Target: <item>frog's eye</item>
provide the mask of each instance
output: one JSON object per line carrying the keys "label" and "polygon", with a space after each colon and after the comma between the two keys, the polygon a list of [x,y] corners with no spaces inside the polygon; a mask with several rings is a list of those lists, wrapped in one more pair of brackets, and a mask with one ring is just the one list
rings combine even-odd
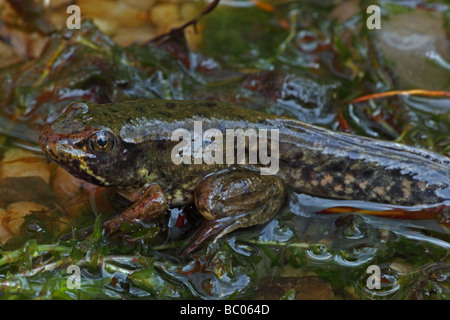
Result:
{"label": "frog's eye", "polygon": [[91,150],[95,152],[101,152],[103,153],[111,151],[114,146],[115,142],[115,140],[114,136],[110,133],[106,131],[100,131],[90,136],[89,139],[88,143]]}

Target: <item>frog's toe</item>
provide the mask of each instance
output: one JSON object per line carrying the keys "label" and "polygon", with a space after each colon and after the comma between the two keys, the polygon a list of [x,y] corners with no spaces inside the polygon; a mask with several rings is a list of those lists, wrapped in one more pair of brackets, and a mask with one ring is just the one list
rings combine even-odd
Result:
{"label": "frog's toe", "polygon": [[184,248],[182,251],[182,255],[186,255],[196,250],[202,246],[207,240],[212,239],[212,243],[215,243],[218,239],[240,227],[239,223],[236,221],[232,222],[229,218],[227,219],[221,219],[213,221],[205,221],[195,233],[188,239]]}
{"label": "frog's toe", "polygon": [[107,236],[109,236],[115,233],[119,230],[123,220],[120,216],[118,216],[114,218],[103,223],[104,234]]}

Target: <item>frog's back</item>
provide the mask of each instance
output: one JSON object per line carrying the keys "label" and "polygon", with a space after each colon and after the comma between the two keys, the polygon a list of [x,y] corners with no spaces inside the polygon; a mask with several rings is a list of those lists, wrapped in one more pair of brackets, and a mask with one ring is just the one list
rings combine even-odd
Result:
{"label": "frog's back", "polygon": [[110,104],[98,105],[87,103],[89,107],[89,121],[93,122],[85,125],[106,125],[115,132],[120,132],[121,138],[125,141],[143,141],[147,139],[155,139],[155,133],[158,139],[168,139],[173,131],[179,128],[193,129],[193,121],[202,121],[203,129],[216,128],[223,131],[227,128],[241,127],[243,128],[260,124],[268,126],[267,119],[276,119],[276,116],[238,107],[225,103],[213,101],[158,100],[134,100]]}

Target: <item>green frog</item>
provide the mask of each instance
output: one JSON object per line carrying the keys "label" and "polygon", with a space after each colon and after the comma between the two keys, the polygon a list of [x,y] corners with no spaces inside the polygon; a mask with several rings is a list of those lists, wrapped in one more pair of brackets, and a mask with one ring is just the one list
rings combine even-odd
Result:
{"label": "green frog", "polygon": [[[234,230],[267,222],[281,209],[288,189],[324,198],[357,200],[405,206],[432,204],[448,204],[450,197],[450,160],[443,156],[424,150],[405,145],[337,132],[292,119],[251,110],[216,101],[135,100],[101,105],[83,101],[74,103],[56,120],[43,129],[40,136],[40,145],[46,156],[77,177],[97,185],[114,188],[133,203],[129,208],[103,225],[106,233],[111,234],[119,230],[121,223],[155,218],[170,207],[193,204],[206,221],[198,230],[184,252],[190,253],[211,237],[214,241]],[[223,139],[220,145],[218,133],[225,135],[237,128],[267,135],[238,141]],[[199,142],[204,151],[215,142],[214,156],[216,161],[198,156]],[[267,163],[267,153],[255,153],[257,161],[249,155],[261,148],[270,150],[273,163]],[[214,129],[215,138],[199,135],[195,128],[199,123],[204,133]],[[276,171],[267,173],[266,169],[276,162]],[[183,136],[173,134],[182,130]]]}

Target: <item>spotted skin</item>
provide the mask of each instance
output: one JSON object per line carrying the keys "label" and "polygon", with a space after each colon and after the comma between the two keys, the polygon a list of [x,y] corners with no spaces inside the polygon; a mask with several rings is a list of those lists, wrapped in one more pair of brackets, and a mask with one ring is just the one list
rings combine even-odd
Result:
{"label": "spotted skin", "polygon": [[[319,196],[338,199],[350,199],[407,206],[442,203],[450,199],[450,161],[445,157],[423,150],[399,144],[339,133],[303,124],[303,128],[299,130],[296,124],[289,124],[289,130],[284,134],[291,137],[289,141],[281,142],[280,152],[282,156],[280,160],[281,177],[291,187],[302,192]],[[313,143],[308,143],[308,138]]]}

